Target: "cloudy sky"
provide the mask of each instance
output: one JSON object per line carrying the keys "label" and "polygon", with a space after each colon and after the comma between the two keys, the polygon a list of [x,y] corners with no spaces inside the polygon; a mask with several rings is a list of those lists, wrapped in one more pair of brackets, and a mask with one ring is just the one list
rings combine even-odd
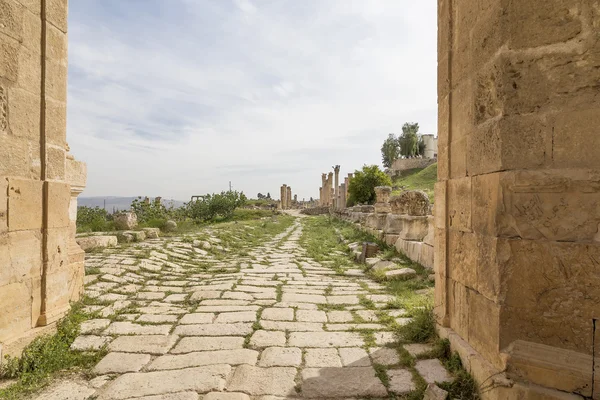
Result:
{"label": "cloudy sky", "polygon": [[145,195],[188,200],[190,195],[226,190],[230,180],[234,188],[254,197],[260,191],[278,197],[280,184],[287,183],[300,198],[318,197],[321,172],[329,171],[332,165],[341,164],[343,176],[365,164],[380,164],[380,145],[389,132],[399,133],[405,121],[419,122],[422,133],[436,133],[436,0],[73,0],[69,8],[69,71],[68,140],[74,156],[88,163],[88,186],[83,196],[124,196]]}

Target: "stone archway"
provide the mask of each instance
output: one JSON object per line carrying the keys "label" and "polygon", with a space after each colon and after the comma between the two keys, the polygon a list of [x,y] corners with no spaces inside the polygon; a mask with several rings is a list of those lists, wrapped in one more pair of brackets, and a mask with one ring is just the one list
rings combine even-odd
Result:
{"label": "stone archway", "polygon": [[436,309],[441,335],[449,337],[454,349],[458,350],[466,367],[482,386],[483,398],[520,399],[529,398],[568,399],[571,393],[600,399],[600,334],[594,322],[600,317],[600,87],[600,2],[592,0],[438,0],[438,57],[439,157],[435,217]]}

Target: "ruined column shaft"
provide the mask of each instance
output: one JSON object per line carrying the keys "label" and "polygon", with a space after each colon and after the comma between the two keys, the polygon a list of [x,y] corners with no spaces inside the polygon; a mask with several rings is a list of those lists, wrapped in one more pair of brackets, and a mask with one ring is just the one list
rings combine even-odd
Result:
{"label": "ruined column shaft", "polygon": [[292,194],[291,187],[289,186],[287,187],[286,202],[286,206],[289,210],[291,208],[292,204]]}
{"label": "ruined column shaft", "polygon": [[439,0],[438,49],[438,182],[435,188],[435,218],[436,314],[443,334],[455,333],[466,342],[452,341],[453,348],[468,346],[478,358],[470,358],[471,373],[481,384],[493,373],[506,370],[515,383],[512,388],[500,386],[483,394],[483,398],[558,398],[566,392],[592,397],[592,381],[596,383],[593,396],[600,396],[600,375],[593,380],[592,354],[600,354],[600,334],[594,338],[594,319],[600,318],[600,289],[598,228],[600,221],[600,134],[600,98],[597,84],[600,80],[599,8],[578,0],[549,1],[545,0],[514,1],[494,0],[479,8],[472,0]]}
{"label": "ruined column shaft", "polygon": [[335,178],[334,189],[334,198],[333,205],[336,210],[339,206],[339,176],[340,166],[338,165],[334,167]]}

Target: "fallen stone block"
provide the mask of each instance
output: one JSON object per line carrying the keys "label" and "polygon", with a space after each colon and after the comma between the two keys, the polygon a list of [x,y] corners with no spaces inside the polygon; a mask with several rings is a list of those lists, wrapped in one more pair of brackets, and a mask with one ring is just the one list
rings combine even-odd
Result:
{"label": "fallen stone block", "polygon": [[76,238],[76,241],[83,250],[86,251],[93,249],[105,248],[110,247],[116,246],[118,242],[116,236],[88,236],[84,237]]}
{"label": "fallen stone block", "polygon": [[400,279],[405,280],[410,279],[416,276],[416,272],[414,269],[408,268],[402,268],[400,269],[387,271],[385,274],[386,278],[391,279]]}

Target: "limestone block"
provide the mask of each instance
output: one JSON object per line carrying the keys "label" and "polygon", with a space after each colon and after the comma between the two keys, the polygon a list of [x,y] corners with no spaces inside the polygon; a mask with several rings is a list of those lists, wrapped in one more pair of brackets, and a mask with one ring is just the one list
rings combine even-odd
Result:
{"label": "limestone block", "polygon": [[53,147],[48,146],[46,150],[47,163],[46,168],[47,179],[52,180],[58,180],[65,181],[66,156],[65,149]]}
{"label": "limestone block", "polygon": [[42,225],[42,181],[13,178],[10,178],[8,188],[8,208],[10,211],[8,214],[8,227],[9,231],[25,230],[32,229],[41,229]]}
{"label": "limestone block", "polygon": [[160,234],[160,229],[158,228],[143,228],[142,230],[145,234],[146,238],[152,239],[159,238]]}
{"label": "limestone block", "polygon": [[2,144],[2,157],[0,157],[0,170],[4,176],[15,176],[25,177],[29,176],[30,164],[29,145],[27,139],[0,132],[0,141]]}
{"label": "limestone block", "polygon": [[19,66],[16,84],[17,88],[24,90],[36,96],[40,101],[41,85],[40,41],[40,38],[35,42],[31,43],[27,43],[27,46],[20,45],[18,52],[18,62]]}
{"label": "limestone block", "polygon": [[435,217],[431,216],[427,216],[427,233],[425,237],[423,238],[423,242],[428,245],[433,246],[435,241],[435,225],[434,221]]}
{"label": "limestone block", "polygon": [[114,217],[115,228],[119,230],[130,230],[136,228],[138,223],[137,216],[134,212],[125,212],[119,214]]}
{"label": "limestone block", "polygon": [[0,303],[0,342],[6,342],[17,337],[32,328],[31,319],[31,310],[32,300],[31,285],[25,281],[20,281],[0,287],[0,290],[3,294]]}
{"label": "limestone block", "polygon": [[420,246],[420,252],[419,263],[423,266],[429,269],[433,270],[435,262],[434,255],[434,247],[425,243]]}
{"label": "limestone block", "polygon": [[[27,138],[33,140],[39,140],[40,132],[40,97],[25,90],[13,88],[9,90],[8,113],[9,111],[9,126],[13,135]],[[39,63],[39,59],[36,61]]]}
{"label": "limestone block", "polygon": [[59,29],[63,32],[67,33],[68,0],[48,0],[46,3],[46,17],[48,21]]}
{"label": "limestone block", "polygon": [[396,243],[400,236],[401,235],[393,234],[385,234],[384,241],[387,245],[392,246]]}
{"label": "limestone block", "polygon": [[501,272],[502,283],[501,290],[504,301],[501,313],[502,326],[501,335],[501,347],[505,347],[517,339],[532,341],[590,355],[593,340],[592,319],[597,318],[598,292],[596,288],[600,287],[600,275],[596,273],[600,250],[600,244],[537,241],[527,240],[507,240],[510,247],[510,258],[498,267]]}
{"label": "limestone block", "polygon": [[76,239],[76,241],[81,248],[85,251],[92,249],[111,247],[117,246],[117,236],[88,236],[86,237],[81,237]]}
{"label": "limestone block", "polygon": [[448,302],[447,309],[449,326],[461,336],[465,340],[469,341],[469,296],[471,292],[462,283],[449,279],[448,283],[447,296]]}
{"label": "limestone block", "polygon": [[14,0],[4,0],[0,6],[0,32],[5,34],[16,40],[22,40],[22,25],[24,10],[24,8]]}
{"label": "limestone block", "polygon": [[424,216],[410,216],[406,215],[403,216],[402,229],[399,233],[399,238],[406,240],[418,241],[422,241],[428,232],[428,217]]}
{"label": "limestone block", "polygon": [[5,177],[0,177],[0,235],[8,231],[8,179],[4,178]]}
{"label": "limestone block", "polygon": [[425,192],[418,190],[411,191],[406,191],[396,196],[391,196],[390,203],[393,214],[406,214],[414,216],[425,216],[429,214],[430,204],[428,196]]}
{"label": "limestone block", "polygon": [[87,173],[87,167],[85,163],[74,159],[67,156],[66,165],[66,181],[70,183],[71,186],[82,187],[86,187]]}
{"label": "limestone block", "polygon": [[47,96],[54,100],[62,102],[66,102],[67,90],[67,68],[66,64],[46,59],[46,69],[45,88]]}
{"label": "limestone block", "polygon": [[67,52],[68,48],[67,39],[67,35],[54,26],[49,24],[46,29],[46,58],[55,62],[62,63],[66,65],[67,59]]}
{"label": "limestone block", "polygon": [[366,217],[365,226],[372,229],[378,230],[382,230],[385,224],[387,214],[383,214],[371,213]]}
{"label": "limestone block", "polygon": [[532,342],[517,340],[506,349],[507,357],[507,375],[511,378],[518,380],[531,382],[535,384],[568,392],[573,392],[585,397],[591,397],[592,389],[589,384],[592,380],[593,359],[591,355],[576,352]]}
{"label": "limestone block", "polygon": [[71,188],[68,183],[56,182],[47,182],[48,192],[48,228],[61,228],[70,226],[70,221],[69,210],[71,199]]}
{"label": "limestone block", "polygon": [[447,188],[448,192],[448,200],[447,209],[449,221],[448,229],[453,230],[457,230],[465,232],[471,232],[471,177],[464,177],[466,178],[454,179],[449,180]]}
{"label": "limestone block", "polygon": [[499,368],[504,364],[499,356],[500,346],[500,306],[486,298],[481,294],[469,289],[468,302],[468,338],[470,345],[494,365]]}
{"label": "limestone block", "polygon": [[403,268],[399,269],[393,270],[385,272],[386,279],[396,279],[405,280],[410,279],[416,276],[416,272],[414,269],[408,268]]}
{"label": "limestone block", "polygon": [[391,214],[387,214],[385,222],[383,229],[386,234],[398,234],[402,231],[404,219],[402,215],[393,214],[389,213]]}
{"label": "limestone block", "polygon": [[0,65],[0,77],[1,77],[9,81],[16,82],[18,74],[18,62],[19,48],[20,46],[18,41],[6,35],[0,34],[0,53],[3,61]]}
{"label": "limestone block", "polygon": [[[35,0],[20,0],[21,5],[22,4],[32,12],[24,12],[23,19],[23,38],[22,45],[37,54],[41,54],[41,19],[39,14],[40,8],[40,2]],[[36,11],[32,10],[32,5],[37,7]],[[38,88],[38,94],[40,89]]]}
{"label": "limestone block", "polygon": [[169,220],[165,223],[164,230],[166,232],[173,232],[177,230],[177,224],[175,221]]}
{"label": "limestone block", "polygon": [[427,400],[446,400],[448,396],[448,392],[440,388],[436,385],[433,383],[429,383],[425,391],[424,398],[422,399]]}
{"label": "limestone block", "polygon": [[66,144],[66,118],[67,116],[66,103],[48,98],[46,101],[45,119],[46,135],[46,142],[53,145],[59,146],[64,148]]}
{"label": "limestone block", "polygon": [[4,285],[41,276],[42,259],[41,250],[42,236],[39,230],[22,231],[10,232],[4,235],[0,234],[0,266],[0,285]]}

